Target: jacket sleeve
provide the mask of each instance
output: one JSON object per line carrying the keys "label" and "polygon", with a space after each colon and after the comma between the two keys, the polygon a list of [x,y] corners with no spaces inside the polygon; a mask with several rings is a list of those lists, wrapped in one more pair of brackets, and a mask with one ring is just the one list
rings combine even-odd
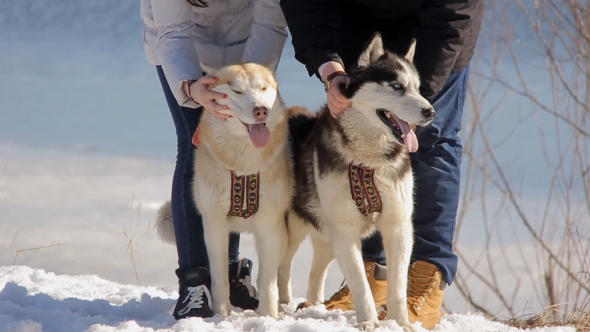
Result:
{"label": "jacket sleeve", "polygon": [[418,23],[413,32],[413,36],[417,41],[414,62],[421,77],[421,94],[431,100],[439,93],[451,73],[459,54],[463,49],[465,42],[472,32],[473,21],[477,15],[476,7],[481,5],[482,0],[425,0],[418,11]]}
{"label": "jacket sleeve", "polygon": [[242,59],[245,62],[254,62],[263,64],[276,71],[287,37],[286,22],[278,0],[254,0],[252,9],[253,11],[253,22],[251,30],[251,36],[248,38]]}
{"label": "jacket sleeve", "polygon": [[343,65],[342,61],[338,54],[342,51],[340,21],[341,23],[338,0],[281,0],[280,4],[290,31],[296,59],[306,66],[309,76],[315,75],[321,79],[321,75],[318,72],[319,67],[324,63],[330,61],[336,61]]}
{"label": "jacket sleeve", "polygon": [[182,88],[182,82],[191,79],[199,79],[202,75],[197,53],[190,35],[196,27],[191,19],[192,9],[191,5],[185,0],[151,0],[155,28],[157,29],[156,46],[156,52],[173,94],[181,106],[196,108],[197,104],[192,101],[184,92]]}

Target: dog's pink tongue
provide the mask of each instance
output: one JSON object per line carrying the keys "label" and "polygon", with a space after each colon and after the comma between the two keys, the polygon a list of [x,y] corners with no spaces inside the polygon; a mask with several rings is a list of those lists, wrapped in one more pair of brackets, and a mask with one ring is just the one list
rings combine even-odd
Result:
{"label": "dog's pink tongue", "polygon": [[416,135],[413,130],[412,131],[408,123],[400,119],[397,121],[401,130],[404,135],[403,139],[406,146],[410,153],[416,152],[418,149],[418,141]]}
{"label": "dog's pink tongue", "polygon": [[404,142],[406,145],[410,153],[415,153],[418,149],[418,141],[416,135],[411,129],[404,137]]}
{"label": "dog's pink tongue", "polygon": [[257,148],[261,148],[265,147],[268,143],[270,139],[270,132],[268,128],[267,128],[265,124],[248,124],[250,138],[253,144]]}

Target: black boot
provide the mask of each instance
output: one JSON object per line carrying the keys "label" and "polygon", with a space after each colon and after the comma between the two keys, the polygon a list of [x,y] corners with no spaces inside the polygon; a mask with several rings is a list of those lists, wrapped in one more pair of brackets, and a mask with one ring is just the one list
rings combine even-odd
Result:
{"label": "black boot", "polygon": [[212,308],[212,297],[210,293],[210,278],[209,271],[205,268],[191,268],[186,270],[176,270],[176,274],[179,279],[179,297],[173,315],[177,320],[189,317],[195,317],[208,318],[214,315]]}
{"label": "black boot", "polygon": [[241,308],[245,310],[254,310],[258,308],[259,302],[256,289],[251,283],[251,273],[253,262],[248,259],[244,258],[237,262],[229,265],[230,302],[233,306]]}

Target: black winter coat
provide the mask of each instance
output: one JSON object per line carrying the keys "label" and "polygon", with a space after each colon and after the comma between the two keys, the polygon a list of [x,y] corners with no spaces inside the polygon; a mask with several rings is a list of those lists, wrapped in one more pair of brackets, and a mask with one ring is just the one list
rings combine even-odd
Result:
{"label": "black winter coat", "polygon": [[407,50],[412,37],[417,39],[414,61],[422,80],[421,89],[422,95],[431,100],[440,90],[450,74],[466,67],[473,56],[482,21],[485,0],[281,0],[281,5],[292,39],[296,59],[305,65],[310,76],[314,75],[321,76],[318,72],[319,66],[328,61],[338,61],[348,70],[354,66],[361,51],[373,32],[378,31],[382,34],[385,49],[404,55]]}

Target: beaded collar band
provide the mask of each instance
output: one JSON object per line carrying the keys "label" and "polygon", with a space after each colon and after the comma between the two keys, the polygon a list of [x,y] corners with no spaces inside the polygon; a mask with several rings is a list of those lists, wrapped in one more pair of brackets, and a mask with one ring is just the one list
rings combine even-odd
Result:
{"label": "beaded collar band", "polygon": [[237,176],[232,172],[232,182],[231,205],[227,216],[235,216],[247,219],[255,213],[257,212],[259,201],[259,174],[243,176]]}
{"label": "beaded collar band", "polygon": [[353,165],[352,162],[349,166],[349,180],[352,198],[355,202],[360,212],[365,216],[375,212],[381,212],[382,208],[382,203],[376,186],[373,179],[375,169],[361,166]]}

